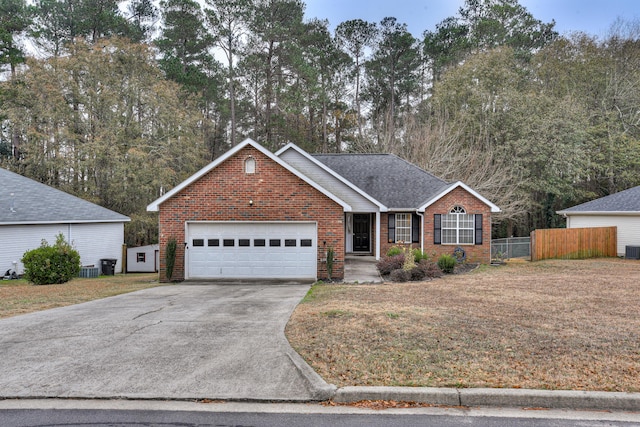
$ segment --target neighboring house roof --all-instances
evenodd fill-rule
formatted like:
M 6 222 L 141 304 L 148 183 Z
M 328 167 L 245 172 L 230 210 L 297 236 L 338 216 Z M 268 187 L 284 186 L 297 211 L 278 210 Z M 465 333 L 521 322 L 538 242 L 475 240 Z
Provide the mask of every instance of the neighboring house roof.
M 342 206 L 345 211 L 351 211 L 351 206 L 338 197 L 308 178 L 303 174 L 251 139 L 250 138 L 237 145 L 190 177 L 156 200 L 147 206 L 147 211 L 158 211 L 161 204 L 199 179 L 247 146 L 251 146 L 282 167 L 304 181 L 312 187 Z
M 557 214 L 564 215 L 570 215 L 574 214 L 583 215 L 599 215 L 604 213 L 624 215 L 625 214 L 640 214 L 640 185 L 629 189 L 594 200 L 556 212 Z
M 74 196 L 7 170 L 0 168 L 0 225 L 25 224 L 80 223 L 107 222 L 128 222 L 131 218 Z

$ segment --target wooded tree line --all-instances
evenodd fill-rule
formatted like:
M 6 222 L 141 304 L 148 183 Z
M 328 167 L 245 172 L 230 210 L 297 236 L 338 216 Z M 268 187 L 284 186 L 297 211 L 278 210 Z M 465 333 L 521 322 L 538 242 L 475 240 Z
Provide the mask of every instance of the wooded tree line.
M 128 245 L 147 243 L 155 239 L 156 219 L 144 211 L 147 204 L 241 140 L 250 137 L 274 150 L 291 141 L 311 152 L 393 152 L 449 181 L 463 180 L 504 210 L 494 218 L 494 235 L 524 235 L 532 229 L 561 226 L 556 210 L 640 184 L 640 23 L 616 21 L 607 37 L 599 38 L 585 34 L 557 35 L 553 23 L 542 23 L 515 0 L 467 0 L 457 13 L 415 38 L 396 18 L 385 18 L 378 23 L 355 20 L 339 23 L 332 32 L 327 21 L 304 18 L 305 5 L 301 0 L 135 0 L 0 0 L 0 63 L 7 77 L 0 83 L 0 150 L 3 166 L 132 217 L 126 233 Z

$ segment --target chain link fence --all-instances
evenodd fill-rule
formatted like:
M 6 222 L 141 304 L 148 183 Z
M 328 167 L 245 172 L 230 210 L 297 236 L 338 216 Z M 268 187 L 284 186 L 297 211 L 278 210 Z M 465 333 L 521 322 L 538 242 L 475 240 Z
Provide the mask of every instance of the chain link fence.
M 512 237 L 508 238 L 496 239 L 492 240 L 492 245 L 491 249 L 492 255 L 492 260 L 503 260 L 513 258 L 531 258 L 531 241 L 530 237 Z

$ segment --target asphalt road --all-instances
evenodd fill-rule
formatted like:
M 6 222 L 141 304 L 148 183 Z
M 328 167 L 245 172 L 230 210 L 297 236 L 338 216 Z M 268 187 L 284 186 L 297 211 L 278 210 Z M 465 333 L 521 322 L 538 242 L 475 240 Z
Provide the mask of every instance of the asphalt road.
M 227 403 L 210 405 L 184 403 L 183 407 L 166 410 L 147 409 L 52 409 L 42 408 L 0 409 L 0 424 L 4 427 L 96 427 L 101 426 L 144 427 L 222 427 L 226 426 L 243 427 L 264 427 L 297 426 L 313 427 L 326 426 L 356 427 L 419 426 L 448 427 L 468 426 L 487 427 L 537 427 L 541 426 L 556 427 L 600 427 L 604 426 L 627 427 L 640 427 L 640 420 L 636 415 L 627 413 L 597 413 L 582 411 L 541 411 L 506 409 L 419 408 L 412 410 L 396 410 L 376 411 L 345 407 L 325 407 L 318 405 L 283 405 Z M 151 406 L 162 406 L 159 401 Z M 143 401 L 142 406 L 150 406 Z

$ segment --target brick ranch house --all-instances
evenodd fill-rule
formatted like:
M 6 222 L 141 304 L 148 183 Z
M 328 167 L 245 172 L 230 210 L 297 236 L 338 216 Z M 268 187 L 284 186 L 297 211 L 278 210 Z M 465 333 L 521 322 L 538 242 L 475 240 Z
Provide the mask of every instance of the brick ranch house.
M 490 263 L 491 214 L 501 210 L 462 182 L 448 183 L 392 154 L 326 154 L 312 155 L 290 143 L 274 154 L 248 138 L 149 205 L 147 211 L 159 211 L 160 279 L 166 281 L 165 253 L 168 241 L 173 237 L 178 242 L 172 280 L 205 279 L 315 279 L 327 277 L 327 249 L 332 248 L 335 254 L 332 278 L 343 278 L 345 255 L 350 254 L 374 255 L 378 260 L 393 245 L 419 248 L 435 257 L 461 247 L 469 261 Z

